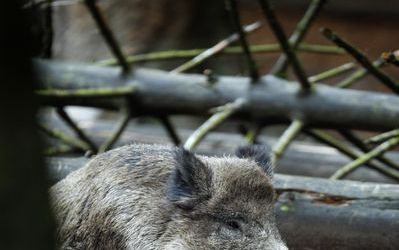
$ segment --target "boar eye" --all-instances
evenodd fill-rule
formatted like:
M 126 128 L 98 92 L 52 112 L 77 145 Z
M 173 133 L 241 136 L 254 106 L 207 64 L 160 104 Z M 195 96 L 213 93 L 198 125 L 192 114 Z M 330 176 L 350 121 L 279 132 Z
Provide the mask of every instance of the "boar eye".
M 227 221 L 225 224 L 227 225 L 229 229 L 234 230 L 241 230 L 241 228 L 239 222 L 232 220 L 231 221 Z

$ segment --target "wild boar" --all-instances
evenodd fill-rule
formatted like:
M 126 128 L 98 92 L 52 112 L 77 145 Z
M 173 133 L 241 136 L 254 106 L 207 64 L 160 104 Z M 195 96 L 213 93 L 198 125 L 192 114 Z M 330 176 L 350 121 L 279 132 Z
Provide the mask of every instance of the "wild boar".
M 239 148 L 235 156 L 219 158 L 196 155 L 183 149 L 152 145 L 129 145 L 98 155 L 84 167 L 72 173 L 51 188 L 52 201 L 58 222 L 57 239 L 61 249 L 134 249 L 146 250 L 233 249 L 247 250 L 260 249 L 287 249 L 281 238 L 275 223 L 273 203 L 275 197 L 271 182 L 273 168 L 270 163 L 269 150 L 263 146 L 251 146 Z

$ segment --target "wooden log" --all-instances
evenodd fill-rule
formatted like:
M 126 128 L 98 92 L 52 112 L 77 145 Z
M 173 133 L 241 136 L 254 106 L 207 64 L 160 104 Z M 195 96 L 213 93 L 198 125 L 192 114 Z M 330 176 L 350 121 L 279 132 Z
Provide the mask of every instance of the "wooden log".
M 312 249 L 316 250 L 329 249 L 351 250 L 376 249 L 393 250 L 399 248 L 399 190 L 398 185 L 363 183 L 351 181 L 333 181 L 315 178 L 277 175 L 275 181 L 275 186 L 279 196 L 276 206 L 278 224 L 282 234 L 291 249 Z
M 299 90 L 299 84 L 274 77 L 270 75 L 263 77 L 255 84 L 250 84 L 250 79 L 242 77 L 219 77 L 217 83 L 212 86 L 208 84 L 205 76 L 189 74 L 172 74 L 163 71 L 146 69 L 139 69 L 122 79 L 119 68 L 107 68 L 82 64 L 72 64 L 41 61 L 35 61 L 38 77 L 38 86 L 41 90 L 40 95 L 43 104 L 50 105 L 77 105 L 115 109 L 121 104 L 116 101 L 119 97 L 129 98 L 133 115 L 156 115 L 185 114 L 197 116 L 202 115 L 208 115 L 209 109 L 235 100 L 240 97 L 248 98 L 248 105 L 241 112 L 237 112 L 236 118 L 247 120 L 254 120 L 265 123 L 284 123 L 299 117 L 309 126 L 383 131 L 397 128 L 399 113 L 399 97 L 393 95 L 346 89 L 339 89 L 319 84 L 311 94 L 301 94 Z M 108 94 L 115 98 L 105 98 L 104 92 L 98 97 L 80 95 L 61 95 L 54 90 L 74 90 L 87 89 L 108 88 Z M 119 88 L 119 93 L 113 93 L 112 88 Z
M 275 172 L 284 174 L 317 177 L 329 177 L 339 168 L 351 161 L 350 159 L 332 148 L 313 143 L 298 142 L 296 140 L 288 149 L 278 164 Z M 132 143 L 137 143 L 164 144 L 173 145 L 164 129 L 159 126 L 146 124 L 134 123 L 128 126 L 115 146 L 120 146 Z M 221 156 L 224 154 L 233 154 L 237 147 L 246 143 L 245 139 L 241 135 L 230 133 L 216 131 L 209 134 L 196 150 L 199 154 Z M 83 158 L 57 157 L 49 159 L 52 174 L 51 179 L 52 183 L 66 176 L 66 174 L 76 169 L 85 163 L 78 160 Z M 98 121 L 94 123 L 81 124 L 90 137 L 99 145 L 108 138 L 112 133 L 114 126 L 113 122 L 109 121 Z M 397 181 L 385 176 L 374 170 L 366 167 L 362 167 L 348 176 L 347 179 L 361 181 L 385 183 L 397 183 Z M 178 128 L 177 131 L 181 139 L 185 140 L 193 131 L 187 128 Z M 262 135 L 258 138 L 260 142 L 272 145 L 276 142 L 276 138 Z M 399 162 L 399 154 L 394 152 L 386 155 L 390 159 Z M 61 128 L 61 124 L 52 122 L 53 126 Z

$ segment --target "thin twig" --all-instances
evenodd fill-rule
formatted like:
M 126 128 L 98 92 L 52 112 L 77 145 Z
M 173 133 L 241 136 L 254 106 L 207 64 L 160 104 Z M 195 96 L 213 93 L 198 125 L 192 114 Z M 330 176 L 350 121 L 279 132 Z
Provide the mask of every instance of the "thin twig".
M 279 22 L 278 21 L 273 8 L 268 0 L 259 0 L 260 3 L 265 16 L 273 32 L 277 38 L 280 44 L 283 51 L 290 62 L 297 77 L 302 86 L 302 90 L 311 90 L 311 85 L 308 80 L 306 75 L 296 55 L 288 41 L 286 36 Z
M 372 148 L 367 146 L 368 145 L 364 144 L 362 140 L 352 132 L 348 130 L 341 129 L 339 130 L 338 130 L 342 136 L 358 148 L 365 153 L 366 153 L 373 149 Z M 375 158 L 377 159 L 377 160 L 389 167 L 394 169 L 399 170 L 399 165 L 387 158 L 382 155 L 379 156 Z
M 366 69 L 362 68 L 356 71 L 345 79 L 338 83 L 337 86 L 339 88 L 348 88 L 353 85 L 356 81 L 358 81 L 366 76 L 368 72 Z M 372 63 L 374 67 L 379 68 L 387 64 L 381 59 L 377 59 Z
M 397 51 L 385 52 L 381 55 L 381 58 L 386 62 L 392 64 L 396 66 L 399 66 L 399 50 L 395 50 Z
M 279 138 L 279 139 L 272 149 L 272 162 L 275 163 L 279 160 L 286 150 L 290 144 L 300 132 L 304 126 L 303 122 L 297 119 L 296 118 L 289 126 Z
M 97 98 L 110 97 L 108 98 L 115 97 L 120 97 L 133 94 L 137 89 L 133 86 L 126 87 L 103 88 L 81 89 L 72 90 L 64 89 L 54 89 L 38 90 L 34 92 L 40 96 L 46 97 L 69 98 L 79 97 L 80 98 Z
M 374 149 L 364 154 L 360 157 L 358 158 L 354 161 L 344 166 L 335 172 L 330 178 L 330 179 L 335 180 L 340 179 L 351 173 L 362 165 L 379 156 L 398 145 L 399 145 L 399 137 L 395 137 L 381 144 Z
M 301 42 L 305 36 L 315 18 L 319 13 L 322 8 L 326 2 L 326 0 L 313 0 L 310 4 L 304 15 L 297 25 L 295 30 L 289 39 L 289 42 L 293 50 L 296 50 L 298 46 Z M 287 69 L 289 62 L 285 55 L 281 55 L 278 59 L 271 72 L 275 75 L 282 75 Z
M 179 73 L 184 72 L 202 63 L 213 56 L 224 51 L 228 51 L 227 47 L 232 43 L 239 39 L 239 36 L 236 32 L 225 39 L 219 42 L 215 45 L 208 49 L 202 50 L 203 49 L 197 50 L 190 50 L 186 51 L 193 54 L 190 55 L 196 54 L 194 55 L 196 56 L 189 61 L 170 71 L 172 73 Z M 261 26 L 261 22 L 256 22 L 251 24 L 244 27 L 243 30 L 246 34 L 256 30 Z M 239 48 L 241 54 L 243 50 L 242 47 L 234 47 L 235 49 Z M 182 53 L 178 51 L 177 55 L 182 55 Z
M 231 39 L 238 40 L 238 34 L 234 34 L 227 39 L 221 41 L 211 48 L 207 49 L 174 50 L 166 51 L 162 51 L 135 55 L 126 57 L 128 63 L 135 63 L 164 60 L 183 59 L 190 58 L 198 56 L 198 58 L 191 60 L 196 62 L 199 61 L 200 63 L 209 58 L 207 54 L 215 55 L 219 53 L 219 49 L 221 49 L 220 54 L 227 55 L 234 55 L 244 53 L 241 46 L 224 47 L 229 44 Z M 307 44 L 301 43 L 296 51 L 301 52 L 340 55 L 345 53 L 344 50 L 335 46 L 331 46 L 315 44 Z M 275 43 L 273 44 L 268 44 L 254 45 L 250 46 L 251 53 L 275 53 L 281 51 L 279 44 Z M 97 62 L 97 66 L 111 66 L 118 65 L 118 61 L 114 59 L 108 59 Z M 244 31 L 251 32 L 248 28 L 250 25 L 244 27 Z M 192 61 L 190 68 L 196 66 L 197 62 L 195 66 Z M 184 71 L 188 69 L 183 69 Z
M 399 129 L 394 129 L 396 130 L 389 131 L 370 138 L 364 141 L 364 143 L 369 144 L 376 144 L 384 142 L 387 140 L 391 139 L 391 138 L 399 136 Z
M 245 137 L 248 143 L 251 144 L 259 144 L 258 137 L 262 131 L 263 130 L 263 126 L 259 124 L 257 124 L 256 127 L 251 129 L 246 132 Z
M 310 83 L 315 83 L 329 78 L 337 76 L 350 70 L 354 68 L 355 66 L 355 64 L 351 62 L 350 62 L 331 69 L 313 76 L 309 77 L 308 79 Z
M 254 60 L 249 48 L 245 33 L 242 28 L 236 0 L 225 0 L 225 3 L 226 7 L 230 14 L 230 17 L 235 28 L 239 36 L 239 41 L 244 53 L 252 82 L 253 83 L 258 81 L 259 77 L 258 67 L 255 61 Z
M 355 160 L 361 156 L 361 154 L 356 151 L 355 151 L 350 147 L 340 142 L 340 141 L 329 135 L 320 131 L 314 130 L 305 130 L 304 132 L 307 134 L 320 142 L 330 146 L 336 149 L 342 153 Z M 371 162 L 364 164 L 367 166 L 378 171 L 379 172 L 394 179 L 399 180 L 399 171 L 395 171 L 394 169 L 388 168 L 382 165 L 376 164 L 372 162 Z
M 129 121 L 131 117 L 130 111 L 127 104 L 122 107 L 121 117 L 118 121 L 115 129 L 110 137 L 100 146 L 99 153 L 102 153 L 110 149 L 111 149 L 114 144 L 119 138 L 122 133 L 128 124 Z
M 68 145 L 60 145 L 52 147 L 51 147 L 45 150 L 43 154 L 46 156 L 53 156 L 62 155 L 76 151 L 76 148 Z
M 83 131 L 79 127 L 66 112 L 63 107 L 58 107 L 56 110 L 58 115 L 62 118 L 65 123 L 73 130 L 80 139 L 88 144 L 92 152 L 95 153 L 97 152 L 97 147 Z
M 43 132 L 49 136 L 59 140 L 68 145 L 75 147 L 84 151 L 89 151 L 90 149 L 89 145 L 85 142 L 77 138 L 75 138 L 66 134 L 61 131 L 50 128 L 42 124 L 38 124 L 39 129 Z
M 218 112 L 214 114 L 205 122 L 198 128 L 194 131 L 186 141 L 183 147 L 188 150 L 193 150 L 202 140 L 208 133 L 219 125 L 225 120 L 237 111 L 243 108 L 243 107 L 247 102 L 245 99 L 239 98 L 232 103 L 229 103 L 218 108 Z
M 377 68 L 373 66 L 373 65 L 365 55 L 348 43 L 339 37 L 329 29 L 323 29 L 322 32 L 327 38 L 333 42 L 338 46 L 344 49 L 355 58 L 357 62 L 358 62 L 382 83 L 399 95 L 399 84 L 392 79 Z
M 165 116 L 162 116 L 158 118 L 160 120 L 162 124 L 165 128 L 169 136 L 172 140 L 175 145 L 178 146 L 180 145 L 181 141 L 172 123 L 169 118 Z
M 113 54 L 117 59 L 119 63 L 122 68 L 124 74 L 127 74 L 130 70 L 130 66 L 126 60 L 125 56 L 123 55 L 122 50 L 120 46 L 116 40 L 111 30 L 104 19 L 95 2 L 97 2 L 94 0 L 85 0 L 86 5 L 88 8 L 99 29 L 107 44 L 111 50 Z

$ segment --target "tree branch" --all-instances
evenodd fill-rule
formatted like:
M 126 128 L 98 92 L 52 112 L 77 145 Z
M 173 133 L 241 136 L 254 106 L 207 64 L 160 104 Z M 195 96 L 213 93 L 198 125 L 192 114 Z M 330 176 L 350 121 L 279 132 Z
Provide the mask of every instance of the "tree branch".
M 311 88 L 311 84 L 309 83 L 306 75 L 294 51 L 289 43 L 285 34 L 280 24 L 277 19 L 272 6 L 269 2 L 269 0 L 258 0 L 261 6 L 265 16 L 272 30 L 279 42 L 283 51 L 290 62 L 297 77 L 302 86 L 303 90 L 308 90 Z
M 326 2 L 326 0 L 313 0 L 306 11 L 304 15 L 297 25 L 296 29 L 291 36 L 288 41 L 290 44 L 293 50 L 296 50 L 298 46 L 304 38 L 312 23 Z M 278 59 L 271 72 L 275 75 L 282 75 L 287 69 L 289 63 L 288 59 L 285 55 L 281 55 Z
M 359 62 L 362 66 L 382 83 L 392 90 L 395 93 L 399 94 L 399 84 L 397 83 L 388 76 L 380 71 L 379 69 L 372 64 L 366 56 L 348 43 L 339 37 L 329 29 L 323 29 L 322 32 L 327 38 L 336 44 L 340 47 L 344 49 L 355 58 L 357 62 Z

